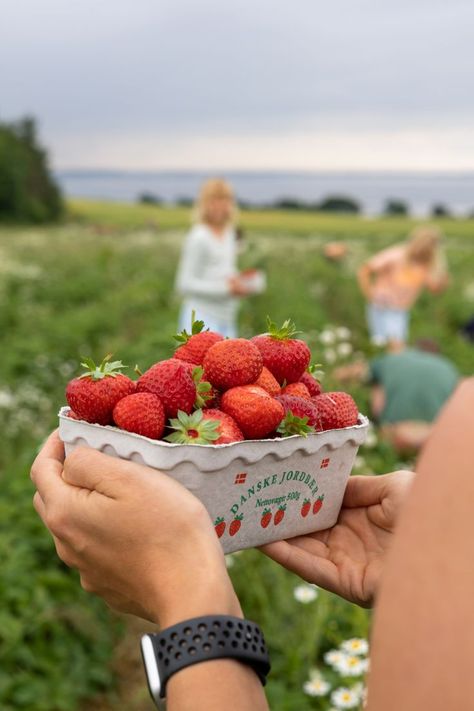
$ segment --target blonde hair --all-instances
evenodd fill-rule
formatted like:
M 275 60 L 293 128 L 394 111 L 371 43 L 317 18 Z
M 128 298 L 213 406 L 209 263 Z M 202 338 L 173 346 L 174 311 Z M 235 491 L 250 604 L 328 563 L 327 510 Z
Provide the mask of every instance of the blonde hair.
M 213 178 L 208 180 L 201 186 L 198 197 L 194 206 L 193 215 L 193 222 L 209 223 L 209 213 L 208 215 L 209 204 L 213 199 L 225 198 L 230 200 L 232 204 L 231 214 L 229 218 L 229 224 L 235 223 L 237 216 L 237 206 L 235 200 L 234 192 L 230 184 L 222 178 Z
M 440 230 L 435 226 L 429 225 L 423 225 L 416 228 L 411 232 L 406 249 L 407 260 L 421 264 L 431 265 L 435 262 L 436 256 L 441 246 L 442 234 Z

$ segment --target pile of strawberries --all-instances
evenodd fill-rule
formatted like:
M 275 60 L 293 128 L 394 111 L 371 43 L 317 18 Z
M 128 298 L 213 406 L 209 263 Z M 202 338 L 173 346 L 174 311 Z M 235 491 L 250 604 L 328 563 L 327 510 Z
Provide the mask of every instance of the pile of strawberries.
M 343 392 L 323 392 L 320 384 L 310 372 L 311 351 L 304 341 L 295 337 L 296 333 L 293 323 L 286 321 L 280 329 L 268 319 L 268 332 L 249 339 L 237 338 L 225 339 L 218 333 L 204 329 L 204 323 L 193 319 L 191 334 L 184 331 L 176 337 L 179 344 L 172 358 L 155 363 L 135 381 L 123 374 L 121 361 L 110 362 L 110 355 L 98 366 L 90 359 L 84 359 L 85 374 L 68 382 L 66 392 L 70 417 L 102 425 L 114 424 L 121 429 L 154 439 L 162 439 L 173 443 L 206 444 L 224 444 L 250 439 L 273 438 L 297 434 L 301 435 L 356 425 L 359 411 L 351 396 Z

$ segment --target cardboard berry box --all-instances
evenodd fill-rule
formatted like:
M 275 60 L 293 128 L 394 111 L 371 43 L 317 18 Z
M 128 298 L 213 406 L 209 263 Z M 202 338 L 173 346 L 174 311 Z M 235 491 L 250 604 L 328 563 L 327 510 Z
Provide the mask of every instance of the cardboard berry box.
M 73 419 L 67 416 L 69 408 L 64 406 L 59 413 L 59 432 L 67 454 L 79 445 L 86 445 L 108 454 L 149 466 L 163 471 L 179 481 L 202 501 L 210 515 L 225 553 L 253 547 L 330 527 L 336 522 L 346 486 L 359 445 L 365 441 L 368 419 L 361 414 L 355 426 L 302 436 L 298 435 L 277 439 L 250 440 L 220 445 L 175 444 L 151 439 L 109 426 L 103 426 Z

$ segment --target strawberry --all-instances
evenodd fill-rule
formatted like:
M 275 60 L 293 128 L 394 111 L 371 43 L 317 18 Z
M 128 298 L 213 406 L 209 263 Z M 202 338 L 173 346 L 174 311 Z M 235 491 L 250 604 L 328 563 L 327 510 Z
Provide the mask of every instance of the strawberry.
M 279 384 L 275 378 L 269 370 L 264 366 L 257 380 L 253 384 L 261 387 L 267 391 L 270 395 L 275 396 L 280 394 L 281 389 Z
M 179 409 L 189 414 L 192 410 L 197 396 L 197 388 L 192 376 L 189 372 L 189 368 L 177 359 L 169 359 L 157 363 L 150 367 L 139 379 L 137 383 L 138 392 L 150 392 L 160 398 L 163 403 L 167 417 L 175 417 Z
M 81 420 L 82 418 L 77 415 L 74 411 L 70 409 L 66 414 L 66 418 L 67 417 L 74 420 Z
M 153 439 L 158 439 L 162 436 L 165 426 L 165 412 L 164 407 L 160 399 L 155 395 L 145 392 L 139 392 L 127 396 L 121 399 L 115 406 L 113 413 L 113 418 L 116 425 L 122 429 Z
M 284 417 L 284 409 L 282 404 L 272 397 L 261 387 L 254 385 L 247 385 L 232 388 L 224 393 L 221 400 L 221 407 L 223 411 L 232 416 L 247 439 L 257 439 L 265 437 L 274 431 Z
M 263 366 L 262 357 L 257 347 L 248 340 L 241 338 L 227 339 L 216 343 L 209 348 L 203 360 L 203 366 L 210 384 L 219 390 L 226 390 L 238 386 L 253 383 L 259 377 Z
M 314 502 L 313 507 L 313 514 L 317 514 L 322 507 L 323 505 L 324 499 L 324 495 L 322 495 Z
M 285 417 L 278 428 L 278 432 L 286 436 L 297 434 L 304 435 L 315 432 L 316 426 L 318 422 L 318 410 L 315 404 L 310 400 L 292 395 L 280 395 L 275 398 L 283 405 L 285 412 Z
M 299 381 L 304 384 L 307 388 L 311 397 L 314 397 L 322 393 L 322 387 L 320 383 L 311 373 L 312 372 L 305 371 L 302 375 Z
M 196 397 L 195 406 L 196 408 L 207 407 L 217 407 L 219 402 L 219 393 L 207 380 L 204 372 L 202 366 L 198 366 L 192 363 L 173 357 L 173 360 L 177 360 L 190 374 L 196 386 Z
M 302 504 L 301 511 L 301 515 L 302 517 L 306 517 L 310 511 L 311 509 L 311 503 L 309 499 L 304 499 L 303 506 Z
M 223 336 L 216 332 L 211 331 L 208 329 L 204 330 L 204 322 L 200 320 L 195 320 L 195 311 L 192 312 L 191 335 L 184 330 L 173 338 L 180 344 L 175 352 L 174 357 L 197 365 L 202 365 L 204 357 L 208 349 L 215 343 L 223 340 Z
M 281 504 L 283 505 L 280 505 L 274 517 L 274 524 L 275 526 L 279 524 L 283 519 L 285 514 L 286 506 L 286 504 Z
M 236 534 L 239 530 L 241 526 L 241 523 L 243 519 L 243 514 L 242 514 L 235 516 L 229 527 L 229 535 L 232 536 L 236 535 Z
M 319 395 L 312 399 L 312 403 L 316 406 L 318 412 L 317 419 L 317 430 L 324 430 L 335 429 L 349 427 L 357 424 L 358 418 L 358 409 L 356 404 L 352 397 L 347 393 L 343 392 L 328 392 Z
M 299 397 L 308 400 L 312 398 L 309 391 L 305 384 L 300 381 L 295 383 L 291 383 L 287 385 L 281 389 L 281 395 L 291 395 Z
M 306 343 L 302 340 L 293 338 L 297 332 L 293 323 L 287 320 L 280 329 L 267 316 L 268 333 L 256 336 L 251 339 L 263 356 L 263 365 L 269 369 L 280 384 L 297 382 L 309 364 L 311 353 Z
M 217 517 L 214 523 L 214 525 L 215 531 L 217 535 L 218 538 L 222 537 L 225 531 L 226 525 L 225 520 L 221 517 Z
M 267 528 L 271 521 L 272 515 L 270 509 L 264 509 L 264 510 L 261 517 L 261 527 L 263 528 Z
M 91 358 L 85 358 L 81 365 L 87 369 L 85 373 L 69 382 L 66 388 L 66 398 L 69 405 L 79 419 L 103 425 L 111 424 L 113 410 L 117 402 L 122 398 L 136 391 L 136 383 L 120 372 L 125 367 L 121 361 L 109 362 L 112 355 L 107 355 L 98 367 Z
M 182 412 L 178 412 L 178 418 L 170 420 L 170 426 L 176 431 L 164 438 L 168 441 L 174 443 L 207 444 L 225 444 L 244 440 L 244 437 L 237 424 L 232 417 L 221 411 L 216 409 L 210 409 L 206 410 L 197 410 L 190 415 Z

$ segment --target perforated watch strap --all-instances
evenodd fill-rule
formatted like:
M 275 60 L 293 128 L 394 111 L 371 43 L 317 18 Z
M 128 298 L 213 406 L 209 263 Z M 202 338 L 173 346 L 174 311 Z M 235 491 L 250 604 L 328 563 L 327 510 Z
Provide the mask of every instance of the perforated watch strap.
M 215 615 L 196 618 L 177 624 L 158 633 L 150 635 L 153 645 L 158 667 L 161 685 L 160 696 L 165 698 L 167 681 L 175 673 L 186 667 L 203 661 L 224 658 L 236 659 L 252 667 L 259 677 L 264 686 L 266 682 L 266 677 L 270 669 L 269 655 L 261 629 L 256 623 L 235 617 Z

